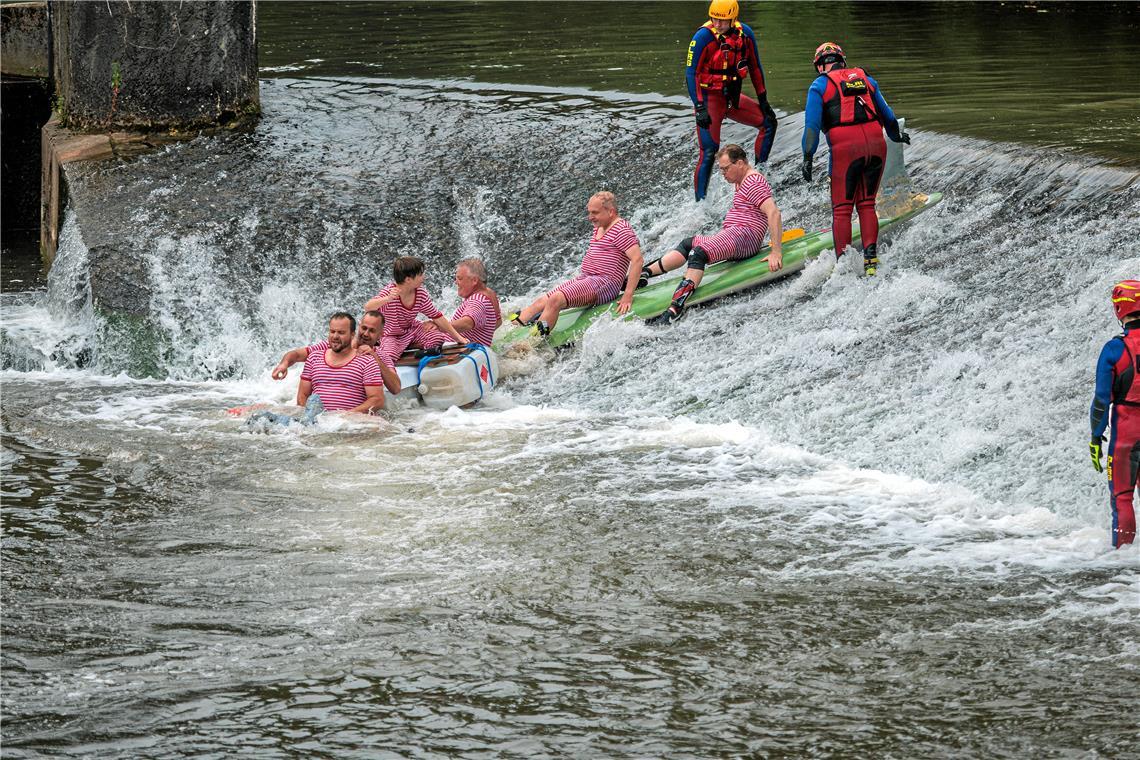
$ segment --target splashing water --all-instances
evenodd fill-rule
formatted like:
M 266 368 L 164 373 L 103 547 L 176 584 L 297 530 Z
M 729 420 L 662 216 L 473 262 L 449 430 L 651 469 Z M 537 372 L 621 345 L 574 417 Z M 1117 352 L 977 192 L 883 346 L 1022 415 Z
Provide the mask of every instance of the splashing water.
M 392 256 L 414 252 L 427 260 L 429 290 L 452 307 L 451 265 L 465 255 L 483 255 L 505 302 L 524 302 L 576 267 L 585 241 L 584 200 L 599 187 L 614 188 L 649 257 L 719 222 L 730 192 L 719 180 L 700 205 L 685 182 L 693 149 L 669 107 L 597 97 L 555 98 L 521 88 L 408 88 L 378 80 L 275 82 L 264 87 L 265 121 L 253 135 L 202 138 L 121 167 L 92 169 L 77 181 L 104 213 L 91 233 L 69 218 L 48 293 L 4 300 L 5 465 L 16 503 L 5 515 L 5 732 L 10 747 L 143 747 L 152 755 L 226 751 L 252 739 L 277 749 L 302 748 L 288 726 L 310 725 L 326 747 L 423 746 L 442 754 L 510 748 L 525 754 L 675 755 L 786 752 L 1033 754 L 1062 747 L 1110 753 L 1129 737 L 1114 716 L 1135 692 L 1136 548 L 1109 551 L 1103 486 L 1083 461 L 1092 367 L 1101 343 L 1115 331 L 1106 295 L 1112 282 L 1140 271 L 1129 243 L 1140 234 L 1140 187 L 1135 174 L 1056 154 L 917 131 L 907 160 L 917 187 L 946 193 L 944 203 L 898 230 L 883 250 L 879 277 L 863 278 L 854 259 L 826 254 L 786 281 L 698 309 L 664 332 L 616 319 L 597 323 L 574 351 L 516 357 L 513 377 L 476 411 L 395 408 L 379 421 L 324 414 L 315 423 L 257 436 L 220 411 L 239 403 L 290 404 L 298 381 L 267 378 L 280 353 L 322 337 L 324 315 L 375 294 Z M 768 170 L 787 225 L 827 226 L 825 189 L 797 182 L 797 117 L 785 117 Z M 99 302 L 109 241 L 119 236 L 139 259 L 141 311 L 128 328 Z M 71 728 L 41 729 L 43 715 Z M 429 140 L 413 126 L 436 123 Z

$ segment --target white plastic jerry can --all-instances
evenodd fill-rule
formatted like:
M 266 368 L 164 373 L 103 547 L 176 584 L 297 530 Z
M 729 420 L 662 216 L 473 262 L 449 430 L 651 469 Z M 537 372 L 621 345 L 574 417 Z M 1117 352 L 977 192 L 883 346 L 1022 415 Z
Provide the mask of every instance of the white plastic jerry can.
M 415 364 L 407 365 L 402 363 L 396 365 L 396 370 L 401 386 L 401 390 L 397 397 L 400 398 L 408 398 L 415 402 L 419 402 L 419 397 L 417 389 L 419 380 L 417 368 Z
M 446 352 L 439 357 L 423 359 L 420 367 L 418 391 L 425 404 L 437 409 L 446 409 L 452 406 L 464 406 L 479 401 L 493 388 L 498 372 L 497 356 L 489 348 L 476 344 L 470 344 L 454 352 Z

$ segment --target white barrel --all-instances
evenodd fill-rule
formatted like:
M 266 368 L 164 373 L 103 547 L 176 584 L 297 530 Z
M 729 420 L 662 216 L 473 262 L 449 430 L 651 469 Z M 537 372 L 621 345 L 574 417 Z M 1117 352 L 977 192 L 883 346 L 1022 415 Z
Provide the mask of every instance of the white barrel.
M 396 367 L 397 374 L 401 384 L 401 390 L 396 398 L 410 398 L 414 402 L 418 402 L 419 397 L 417 393 L 418 375 L 416 366 L 410 366 L 401 364 Z M 388 397 L 393 398 L 392 394 L 388 393 Z
M 454 406 L 464 406 L 481 400 L 494 386 L 498 373 L 497 356 L 488 348 L 476 346 L 466 348 L 456 354 L 428 363 L 420 370 L 418 390 L 425 404 L 438 409 L 445 409 Z

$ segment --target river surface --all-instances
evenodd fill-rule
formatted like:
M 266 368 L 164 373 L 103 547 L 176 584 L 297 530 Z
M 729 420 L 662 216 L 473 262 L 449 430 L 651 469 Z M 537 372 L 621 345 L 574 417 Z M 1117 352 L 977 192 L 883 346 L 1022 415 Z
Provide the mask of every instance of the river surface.
M 505 359 L 505 383 L 477 409 L 436 412 L 401 403 L 375 418 L 322 417 L 314 428 L 253 432 L 223 410 L 257 401 L 288 407 L 299 373 L 274 383 L 267 372 L 285 350 L 322 337 L 324 314 L 373 295 L 395 254 L 422 254 L 437 303 L 456 304 L 450 269 L 460 256 L 482 255 L 506 304 L 523 304 L 581 261 L 587 195 L 610 187 L 651 255 L 720 222 L 731 191 L 716 177 L 705 204 L 691 200 L 692 118 L 678 89 L 680 55 L 703 10 L 683 4 L 264 5 L 259 5 L 264 120 L 252 133 L 204 137 L 131 160 L 77 169 L 75 186 L 132 239 L 150 312 L 140 325 L 109 319 L 93 307 L 82 221 L 70 213 L 47 284 L 6 253 L 2 316 L 2 678 L 3 756 L 732 757 L 750 756 L 1135 757 L 1135 695 L 1139 693 L 1140 551 L 1109 548 L 1105 484 L 1087 463 L 1087 413 L 1097 352 L 1116 330 L 1107 296 L 1113 282 L 1140 274 L 1140 177 L 1135 166 L 1136 90 L 1116 63 L 1136 58 L 1135 5 L 761 5 L 756 14 L 781 127 L 767 172 L 788 226 L 827 227 L 826 188 L 797 180 L 805 64 L 819 38 L 836 37 L 872 67 L 915 138 L 906 155 L 913 186 L 946 198 L 889 239 L 878 278 L 863 278 L 855 261 L 827 255 L 781 283 L 697 309 L 666 332 L 615 321 L 596 325 L 573 350 Z M 1047 108 L 1022 81 L 1064 61 L 1086 73 L 1077 85 L 1094 120 Z M 928 83 L 933 70 L 973 83 L 934 97 Z M 918 75 L 910 49 L 941 45 Z M 986 51 L 989 88 L 975 62 Z

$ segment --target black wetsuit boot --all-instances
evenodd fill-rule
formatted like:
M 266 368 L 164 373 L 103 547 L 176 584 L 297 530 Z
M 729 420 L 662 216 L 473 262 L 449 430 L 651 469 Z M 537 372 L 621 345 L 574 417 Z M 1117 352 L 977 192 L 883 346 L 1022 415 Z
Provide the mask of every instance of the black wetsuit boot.
M 877 268 L 879 262 L 877 256 L 877 243 L 873 243 L 866 246 L 863 251 L 864 263 L 864 271 L 866 276 L 875 276 Z
M 659 258 L 643 266 L 635 289 L 641 289 L 648 286 L 650 278 L 654 276 L 651 272 L 651 267 L 655 264 L 659 263 L 662 260 Z

